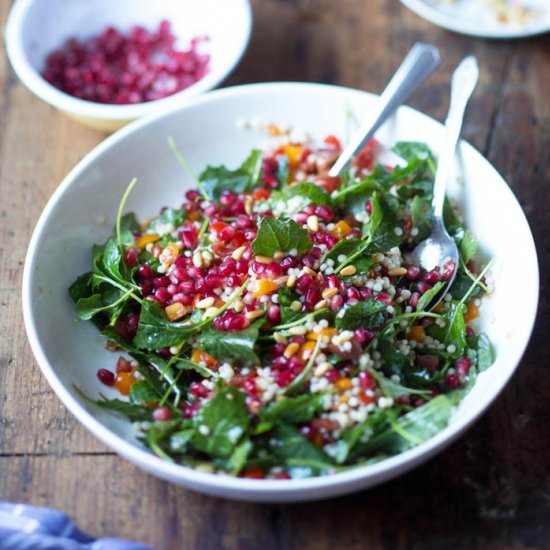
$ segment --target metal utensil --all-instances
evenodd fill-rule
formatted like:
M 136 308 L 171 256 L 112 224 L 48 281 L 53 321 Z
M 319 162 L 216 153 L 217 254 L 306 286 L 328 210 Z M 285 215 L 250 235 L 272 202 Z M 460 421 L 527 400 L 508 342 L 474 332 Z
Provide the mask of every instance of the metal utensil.
M 445 125 L 445 135 L 442 147 L 440 151 L 433 192 L 432 207 L 433 218 L 431 235 L 417 245 L 411 254 L 412 261 L 428 271 L 433 271 L 436 267 L 447 271 L 452 269 L 452 273 L 448 279 L 446 287 L 431 304 L 432 308 L 440 302 L 451 286 L 456 276 L 459 259 L 458 249 L 455 241 L 448 233 L 445 227 L 443 217 L 443 210 L 446 184 L 449 178 L 456 151 L 457 144 L 460 137 L 466 107 L 479 78 L 479 67 L 475 56 L 468 56 L 459 65 L 452 76 L 450 106 Z
M 361 128 L 357 135 L 344 150 L 330 170 L 329 175 L 335 177 L 340 175 L 346 168 L 351 160 L 399 106 L 405 102 L 425 79 L 432 73 L 439 64 L 440 58 L 438 49 L 432 45 L 421 43 L 416 43 L 393 76 L 380 97 L 378 107 L 373 114 L 373 118 Z

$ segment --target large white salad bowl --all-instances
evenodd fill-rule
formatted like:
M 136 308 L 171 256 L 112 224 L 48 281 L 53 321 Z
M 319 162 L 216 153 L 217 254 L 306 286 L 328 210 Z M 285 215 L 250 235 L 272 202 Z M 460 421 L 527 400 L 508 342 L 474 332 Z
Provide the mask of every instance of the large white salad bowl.
M 367 116 L 377 99 L 375 95 L 342 87 L 297 83 L 269 83 L 228 88 L 195 99 L 188 105 L 129 125 L 100 144 L 71 171 L 52 196 L 38 222 L 29 247 L 23 278 L 23 306 L 27 332 L 34 354 L 47 380 L 68 409 L 108 447 L 151 473 L 194 490 L 230 498 L 257 501 L 285 501 L 319 499 L 368 488 L 407 471 L 433 456 L 457 438 L 488 408 L 516 370 L 530 337 L 537 311 L 539 283 L 536 251 L 529 226 L 518 202 L 501 176 L 470 144 L 460 143 L 455 174 L 449 192 L 463 208 L 467 225 L 479 239 L 483 253 L 495 259 L 491 270 L 495 291 L 483 304 L 479 325 L 488 334 L 496 349 L 496 363 L 480 376 L 470 394 L 460 403 L 447 428 L 422 445 L 379 463 L 324 477 L 288 480 L 250 480 L 201 472 L 161 460 L 135 441 L 129 420 L 85 402 L 75 391 L 75 384 L 91 397 L 112 391 L 101 385 L 95 374 L 99 367 L 112 368 L 116 357 L 104 349 L 103 339 L 90 322 L 78 322 L 66 288 L 80 274 L 89 270 L 91 245 L 105 241 L 111 233 L 118 203 L 130 180 L 136 175 L 139 179 L 126 208 L 143 217 L 154 215 L 164 205 L 179 205 L 192 182 L 179 165 L 166 143 L 172 135 L 197 173 L 207 164 L 239 165 L 253 147 L 270 145 L 268 134 L 244 128 L 236 122 L 249 119 L 289 124 L 320 139 L 328 134 L 345 135 L 346 111 L 350 109 L 359 120 Z M 376 137 L 388 146 L 399 140 L 424 141 L 437 150 L 443 132 L 440 123 L 412 109 L 403 106 Z

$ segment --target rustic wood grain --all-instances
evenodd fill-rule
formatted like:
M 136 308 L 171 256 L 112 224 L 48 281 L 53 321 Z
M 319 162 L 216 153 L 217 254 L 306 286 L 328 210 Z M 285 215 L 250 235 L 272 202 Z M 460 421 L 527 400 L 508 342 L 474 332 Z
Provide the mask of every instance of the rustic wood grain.
M 406 10 L 395 0 L 254 0 L 255 29 L 248 53 L 227 84 L 276 80 L 304 80 L 342 84 L 379 92 L 413 42 L 420 39 L 440 46 L 443 65 L 410 104 L 442 120 L 447 108 L 449 77 L 454 66 L 466 53 L 475 52 L 482 66 L 482 77 L 463 133 L 502 172 L 526 211 L 537 242 L 543 289 L 536 330 L 520 369 L 500 398 L 470 432 L 430 463 L 399 479 L 373 490 L 326 502 L 275 506 L 235 503 L 191 493 L 147 475 L 111 453 L 84 430 L 61 405 L 37 369 L 25 337 L 20 308 L 20 282 L 25 251 L 33 227 L 45 203 L 66 172 L 104 135 L 78 125 L 30 95 L 17 81 L 1 51 L 0 66 L 0 498 L 56 506 L 71 512 L 82 527 L 95 534 L 115 534 L 141 540 L 161 549 L 361 549 L 509 549 L 550 548 L 550 376 L 546 370 L 550 357 L 550 306 L 545 291 L 550 283 L 550 244 L 546 237 L 550 207 L 550 100 L 550 36 L 515 42 L 494 42 L 455 35 L 434 27 Z M 0 3 L 0 21 L 6 18 L 9 2 Z M 521 269 L 518 265 L 518 281 L 521 289 Z

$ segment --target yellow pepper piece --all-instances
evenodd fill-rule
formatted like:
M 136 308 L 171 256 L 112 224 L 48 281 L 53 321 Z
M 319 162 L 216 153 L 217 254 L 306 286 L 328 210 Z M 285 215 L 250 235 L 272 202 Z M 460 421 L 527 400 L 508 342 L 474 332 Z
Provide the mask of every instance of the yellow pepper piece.
M 192 352 L 191 358 L 192 362 L 200 364 L 200 363 L 205 364 L 209 367 L 213 367 L 217 364 L 217 360 L 212 356 L 206 352 L 198 348 L 194 348 Z
M 296 168 L 299 164 L 302 156 L 303 151 L 301 145 L 295 145 L 289 144 L 283 147 L 284 154 L 288 157 L 289 166 L 292 168 Z
M 333 327 L 329 327 L 322 329 L 318 332 L 315 332 L 311 331 L 306 334 L 306 339 L 314 341 L 318 340 L 319 336 L 324 336 L 330 339 L 331 338 L 337 333 L 337 329 Z
M 351 233 L 352 229 L 350 225 L 344 220 L 340 220 L 340 221 L 336 223 L 334 228 L 332 231 L 332 235 L 337 238 L 341 239 Z
M 147 235 L 143 235 L 137 240 L 136 245 L 139 248 L 145 248 L 146 245 L 158 241 L 160 238 L 160 236 L 156 234 L 145 234 Z
M 464 321 L 469 322 L 479 317 L 479 310 L 477 306 L 472 302 L 471 302 L 467 304 L 467 309 L 465 314 L 464 315 Z
M 417 342 L 422 342 L 425 338 L 425 332 L 423 327 L 419 325 L 413 325 L 410 329 L 408 334 L 408 338 Z
M 275 293 L 278 289 L 278 285 L 274 282 L 268 279 L 259 279 L 256 284 L 256 288 L 252 295 L 255 297 L 259 297 L 270 294 Z
M 349 378 L 345 377 L 344 377 L 342 378 L 341 378 L 335 382 L 335 387 L 336 387 L 338 391 L 343 392 L 352 388 L 352 384 Z

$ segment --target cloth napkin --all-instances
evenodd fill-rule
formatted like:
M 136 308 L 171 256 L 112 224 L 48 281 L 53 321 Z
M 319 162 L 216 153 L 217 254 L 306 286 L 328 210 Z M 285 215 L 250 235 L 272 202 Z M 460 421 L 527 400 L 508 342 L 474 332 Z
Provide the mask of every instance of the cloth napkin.
M 0 501 L 0 550 L 155 550 L 148 546 L 122 539 L 106 538 L 94 538 L 82 532 L 65 513 L 53 509 L 8 503 Z

